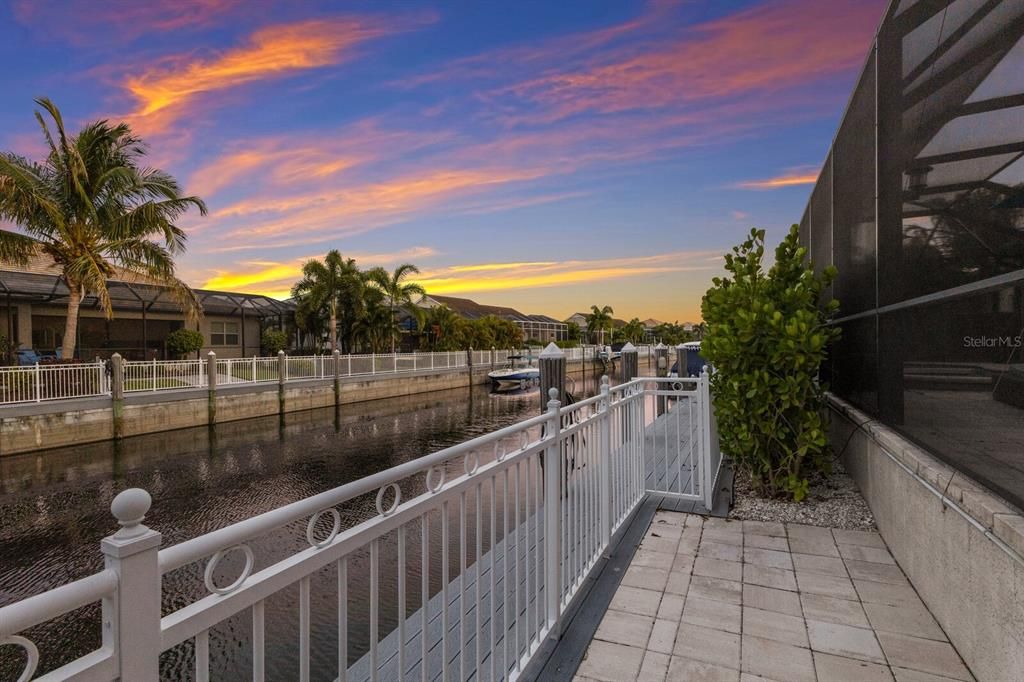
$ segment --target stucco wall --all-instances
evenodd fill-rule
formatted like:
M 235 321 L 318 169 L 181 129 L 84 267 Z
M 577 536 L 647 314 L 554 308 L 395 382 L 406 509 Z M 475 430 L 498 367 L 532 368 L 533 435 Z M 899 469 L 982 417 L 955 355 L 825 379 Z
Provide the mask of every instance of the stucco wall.
M 1024 680 L 1024 516 L 1008 504 L 893 431 L 841 400 L 833 399 L 832 438 L 838 448 L 848 442 L 841 458 L 871 507 L 879 528 L 891 552 L 979 681 L 1007 681 Z

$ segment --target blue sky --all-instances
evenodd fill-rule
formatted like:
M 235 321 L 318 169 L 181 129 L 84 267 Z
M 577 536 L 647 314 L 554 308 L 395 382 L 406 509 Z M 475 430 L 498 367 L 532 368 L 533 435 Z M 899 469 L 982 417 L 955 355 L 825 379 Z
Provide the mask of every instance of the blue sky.
M 38 158 L 44 146 L 32 116 L 34 96 L 46 95 L 58 103 L 72 127 L 100 117 L 127 120 L 150 143 L 150 162 L 171 172 L 211 207 L 209 217 L 188 216 L 189 252 L 178 262 L 181 276 L 195 286 L 285 295 L 304 260 L 336 247 L 365 266 L 415 262 L 427 290 L 564 317 L 591 304 L 612 305 L 619 317 L 697 320 L 701 295 L 720 268 L 720 256 L 752 226 L 765 227 L 774 242 L 800 215 L 885 5 L 881 0 L 668 1 L 620 2 L 279 3 L 206 0 L 130 4 L 24 0 L 0 8 L 0 56 L 5 64 L 0 119 L 0 147 Z

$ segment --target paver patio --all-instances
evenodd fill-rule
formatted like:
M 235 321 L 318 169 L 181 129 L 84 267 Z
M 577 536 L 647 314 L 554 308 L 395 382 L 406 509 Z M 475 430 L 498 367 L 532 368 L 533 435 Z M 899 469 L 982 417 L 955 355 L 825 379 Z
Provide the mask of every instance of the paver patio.
M 937 682 L 974 679 L 889 552 L 878 532 L 851 531 L 792 524 L 734 521 L 660 510 L 655 516 L 598 629 L 574 678 L 580 682 L 638 680 L 645 682 L 685 681 L 868 682 Z

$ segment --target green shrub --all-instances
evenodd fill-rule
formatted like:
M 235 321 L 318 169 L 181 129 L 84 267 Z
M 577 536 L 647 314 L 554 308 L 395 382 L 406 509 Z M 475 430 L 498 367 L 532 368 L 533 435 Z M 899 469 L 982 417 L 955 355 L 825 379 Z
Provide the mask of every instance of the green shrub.
M 277 355 L 279 351 L 288 349 L 288 336 L 286 332 L 280 330 L 268 329 L 262 332 L 261 343 L 264 352 L 268 355 Z
M 702 300 L 703 318 L 707 327 L 700 352 L 715 369 L 711 382 L 722 450 L 749 473 L 756 492 L 770 496 L 787 496 L 799 501 L 807 495 L 809 471 L 827 468 L 829 462 L 826 424 L 824 420 L 824 387 L 818 383 L 819 366 L 826 357 L 828 344 L 839 336 L 838 328 L 826 325 L 839 306 L 835 301 L 819 308 L 820 294 L 836 274 L 831 265 L 819 277 L 805 260 L 806 250 L 798 244 L 798 228 L 795 224 L 775 252 L 775 262 L 766 273 L 763 264 L 765 231 L 752 229 L 749 238 L 724 257 L 727 277 L 716 278 Z
M 168 334 L 165 341 L 168 350 L 173 356 L 182 357 L 188 354 L 200 351 L 203 347 L 205 342 L 202 333 L 195 330 L 180 328 Z

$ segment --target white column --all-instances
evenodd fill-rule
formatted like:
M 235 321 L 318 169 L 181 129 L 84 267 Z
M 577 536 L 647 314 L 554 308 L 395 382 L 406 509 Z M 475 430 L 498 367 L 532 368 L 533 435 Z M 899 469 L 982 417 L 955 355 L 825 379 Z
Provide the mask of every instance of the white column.
M 611 405 L 610 384 L 608 376 L 601 376 L 601 385 L 600 390 L 602 398 L 599 404 L 600 414 L 600 433 L 599 448 L 600 466 L 599 473 L 600 495 L 600 511 L 601 545 L 603 549 L 607 549 L 610 544 L 612 521 L 611 469 L 612 465 L 611 440 Z
M 122 527 L 118 532 L 101 540 L 101 550 L 105 557 L 105 567 L 118 573 L 118 588 L 115 595 L 103 600 L 103 644 L 113 647 L 119 662 L 119 679 L 143 682 L 157 682 L 159 675 L 159 658 L 161 650 L 161 576 L 158 563 L 161 534 L 141 524 L 151 505 L 151 497 L 145 490 L 135 488 L 123 491 L 112 501 L 111 510 Z
M 544 499 L 545 553 L 544 558 L 546 617 L 550 635 L 556 639 L 560 638 L 561 576 L 561 505 L 562 501 L 561 484 L 563 466 L 561 453 L 559 401 L 557 388 L 552 387 L 549 391 L 547 437 L 552 444 L 545 449 L 544 460 Z

